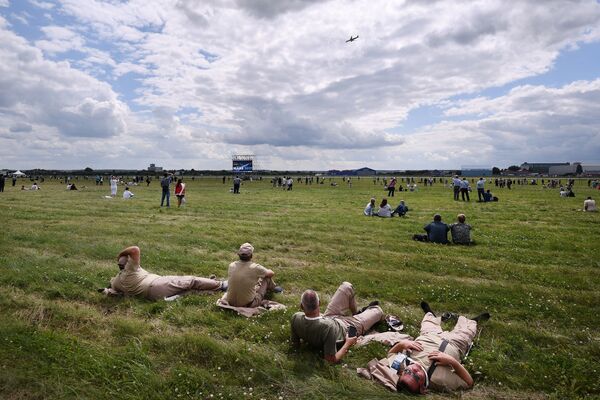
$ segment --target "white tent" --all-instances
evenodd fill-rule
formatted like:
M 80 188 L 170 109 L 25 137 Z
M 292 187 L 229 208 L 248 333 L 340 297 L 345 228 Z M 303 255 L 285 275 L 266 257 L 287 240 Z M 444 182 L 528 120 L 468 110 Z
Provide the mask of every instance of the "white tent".
M 23 177 L 27 175 L 19 170 L 18 170 L 15 172 L 11 174 L 15 177 Z

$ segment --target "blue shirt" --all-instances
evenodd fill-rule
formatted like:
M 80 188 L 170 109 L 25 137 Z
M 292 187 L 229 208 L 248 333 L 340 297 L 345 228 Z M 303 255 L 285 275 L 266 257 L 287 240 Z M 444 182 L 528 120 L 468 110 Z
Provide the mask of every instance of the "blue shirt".
M 424 227 L 424 229 L 428 234 L 429 241 L 435 243 L 448 244 L 447 233 L 450 229 L 448 225 L 442 222 L 434 221 Z

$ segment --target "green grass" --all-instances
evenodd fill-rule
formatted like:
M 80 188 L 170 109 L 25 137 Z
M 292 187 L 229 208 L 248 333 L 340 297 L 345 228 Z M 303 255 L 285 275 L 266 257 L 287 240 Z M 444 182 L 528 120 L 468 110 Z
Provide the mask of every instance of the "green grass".
M 575 186 L 576 198 L 559 198 L 557 191 L 534 186 L 513 186 L 513 190 L 491 188 L 501 202 L 488 204 L 453 202 L 451 190 L 440 185 L 413 193 L 396 193 L 392 206 L 404 198 L 411 210 L 406 218 L 383 219 L 362 217 L 362 210 L 372 195 L 379 200 L 387 193 L 369 179 L 353 180 L 352 189 L 336 179 L 340 186 L 295 184 L 292 192 L 272 188 L 267 180 L 243 183 L 241 195 L 232 195 L 219 178 L 188 180 L 186 208 L 159 208 L 160 192 L 157 182 L 132 188 L 134 200 L 104 199 L 110 189 L 79 179 L 80 192 L 67 192 L 62 184 L 46 179 L 39 192 L 17 190 L 26 180 L 0 194 L 0 399 L 168 399 L 325 399 L 340 398 L 367 399 L 404 398 L 356 376 L 354 369 L 387 352 L 379 343 L 352 349 L 341 365 L 330 366 L 308 350 L 293 351 L 289 345 L 289 321 L 306 287 L 320 291 L 324 304 L 343 280 L 354 283 L 361 305 L 379 298 L 385 311 L 402 317 L 408 334 L 416 335 L 422 314 L 417 304 L 424 298 L 438 311 L 449 310 L 473 315 L 485 309 L 493 315 L 466 364 L 476 380 L 475 388 L 462 396 L 469 398 L 600 398 L 599 278 L 600 214 L 578 212 L 586 196 L 600 197 L 582 181 Z M 256 247 L 255 260 L 276 272 L 276 280 L 286 291 L 274 299 L 288 305 L 288 310 L 269 313 L 250 320 L 216 308 L 216 296 L 189 296 L 171 303 L 129 298 L 106 298 L 95 291 L 117 273 L 116 253 L 134 243 L 142 249 L 142 265 L 153 273 L 168 274 L 225 275 L 239 245 L 248 240 Z M 460 212 L 466 213 L 477 245 L 469 247 L 431 245 L 410 240 L 438 211 L 448 223 Z

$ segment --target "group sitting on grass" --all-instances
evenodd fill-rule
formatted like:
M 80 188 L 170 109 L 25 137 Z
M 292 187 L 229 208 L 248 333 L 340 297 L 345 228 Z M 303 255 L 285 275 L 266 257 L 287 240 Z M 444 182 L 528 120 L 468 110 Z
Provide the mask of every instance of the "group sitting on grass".
M 375 210 L 376 204 L 376 198 L 371 198 L 369 203 L 366 206 L 363 212 L 365 216 L 376 216 L 386 218 L 392 217 L 396 214 L 401 217 L 405 216 L 408 211 L 409 211 L 408 207 L 402 199 L 399 205 L 394 209 L 388 204 L 388 200 L 384 197 L 382 200 L 377 211 Z
M 467 217 L 463 214 L 459 214 L 457 217 L 457 222 L 449 225 L 443 222 L 441 214 L 435 214 L 432 221 L 423 228 L 428 233 L 425 235 L 417 234 L 413 235 L 413 239 L 419 241 L 441 244 L 450 244 L 447 233 L 451 231 L 452 243 L 463 245 L 475 244 L 471 239 L 470 232 L 472 228 L 469 224 L 465 223 Z

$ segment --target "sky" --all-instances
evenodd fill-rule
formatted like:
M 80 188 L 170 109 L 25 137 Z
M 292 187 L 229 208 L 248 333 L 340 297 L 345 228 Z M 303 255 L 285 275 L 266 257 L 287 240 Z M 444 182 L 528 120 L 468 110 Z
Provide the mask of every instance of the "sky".
M 370 169 L 458 169 L 464 166 L 503 167 L 524 162 L 583 162 L 600 164 L 600 0 L 426 0 L 128 0 L 0 0 L 0 169 L 84 169 L 145 169 L 151 163 L 170 169 L 231 169 L 232 154 L 255 154 L 255 168 L 289 170 Z M 359 39 L 346 42 L 351 35 Z

